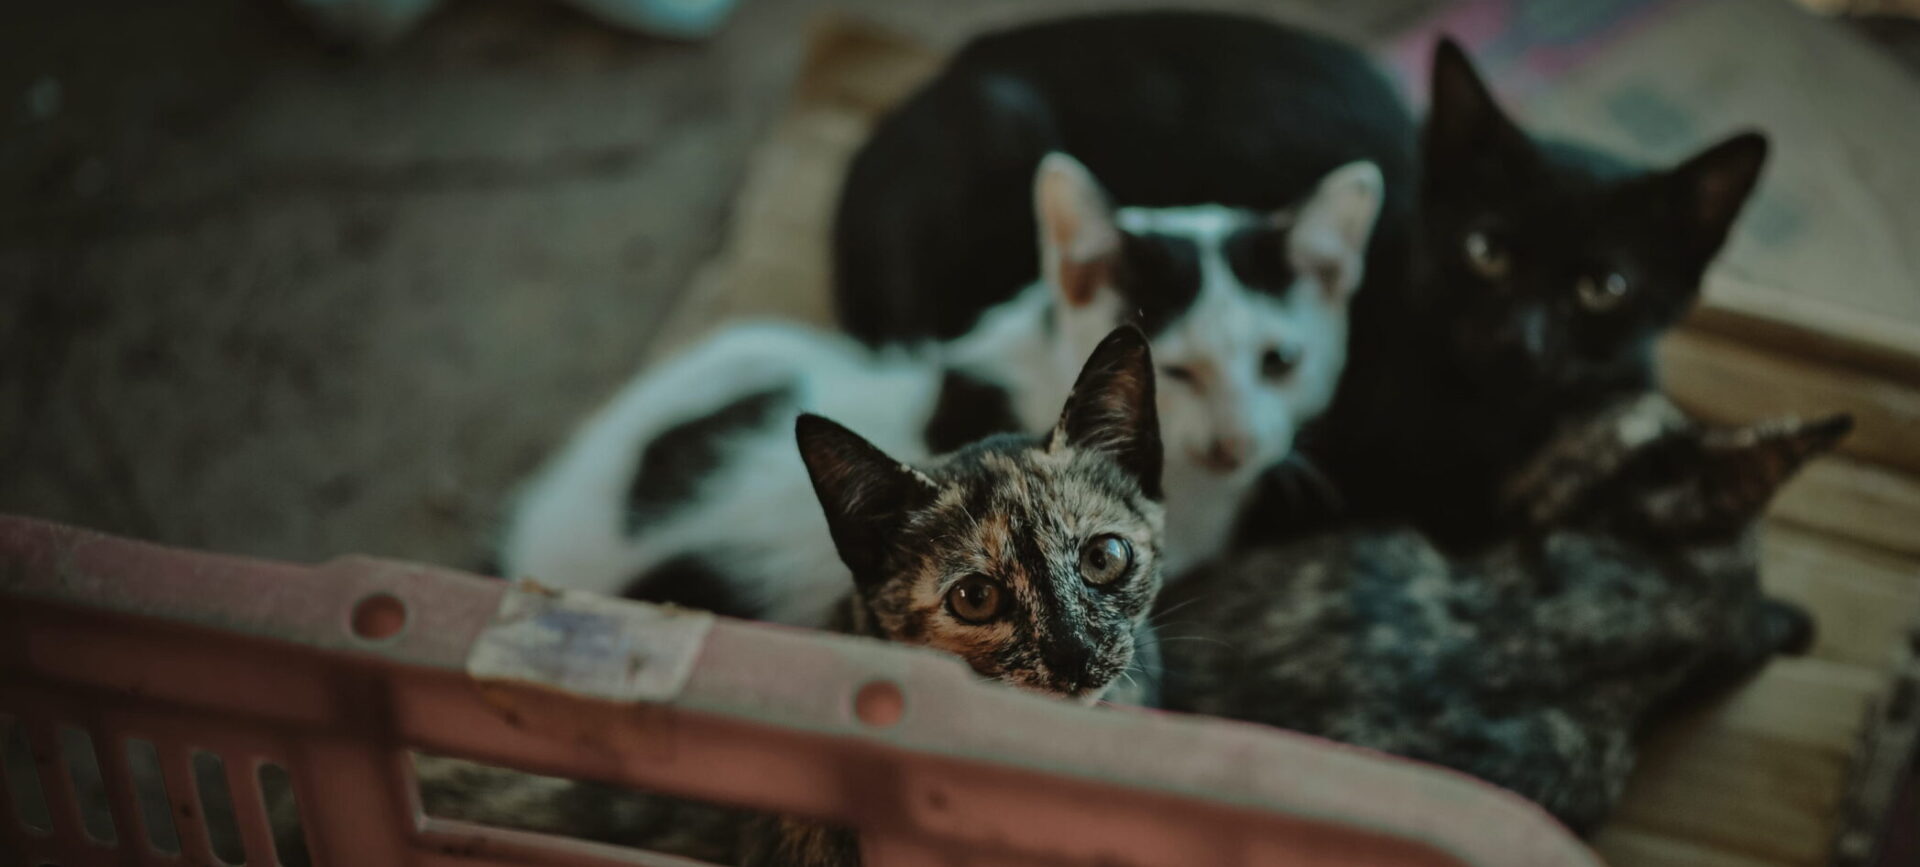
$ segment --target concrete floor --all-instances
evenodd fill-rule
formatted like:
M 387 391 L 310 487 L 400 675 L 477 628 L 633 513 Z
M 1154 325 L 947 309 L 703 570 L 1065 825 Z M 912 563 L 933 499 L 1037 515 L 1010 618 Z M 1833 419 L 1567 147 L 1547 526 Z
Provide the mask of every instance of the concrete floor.
M 782 106 L 813 15 L 836 8 L 945 46 L 983 27 L 1077 9 L 1164 4 L 1086 0 L 747 0 L 722 35 L 705 44 L 676 44 L 610 30 L 541 0 L 452 0 L 417 33 L 372 57 L 327 49 L 274 4 L 252 0 L 99 0 L 82 4 L 8 4 L 0 14 L 0 417 L 0 508 L 176 544 L 304 561 L 355 551 L 474 567 L 483 560 L 509 491 L 578 419 L 631 373 L 665 307 L 718 244 L 749 148 Z M 1427 0 L 1222 0 L 1205 4 L 1304 19 L 1356 37 L 1389 32 L 1420 17 Z
M 747 1 L 723 34 L 707 44 L 676 44 L 609 30 L 570 10 L 536 0 L 452 0 L 416 34 L 372 57 L 326 48 L 272 3 L 120 0 L 79 4 L 10 4 L 0 15 L 0 407 L 0 508 L 181 545 L 307 561 L 352 551 L 470 566 L 481 563 L 512 485 L 634 367 L 666 305 L 718 243 L 749 147 L 782 106 L 812 15 L 838 7 L 941 45 L 1022 17 L 1111 4 L 1083 0 Z M 1393 28 L 1418 14 L 1419 0 L 1345 3 L 1330 24 L 1358 35 Z M 1314 3 L 1211 3 L 1312 17 Z

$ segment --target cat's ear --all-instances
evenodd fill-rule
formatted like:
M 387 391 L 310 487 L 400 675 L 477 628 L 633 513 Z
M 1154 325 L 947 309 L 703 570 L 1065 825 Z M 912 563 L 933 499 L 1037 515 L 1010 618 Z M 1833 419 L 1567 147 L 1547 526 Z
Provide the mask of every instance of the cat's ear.
M 816 415 L 802 414 L 796 422 L 796 440 L 838 551 L 858 582 L 883 581 L 880 571 L 884 545 L 908 512 L 930 504 L 938 491 L 926 476 L 890 457 L 863 438 L 835 422 Z
M 1380 210 L 1384 194 L 1384 182 L 1379 168 L 1371 162 L 1360 161 L 1342 166 L 1324 178 L 1311 198 L 1300 209 L 1288 234 L 1289 251 L 1295 270 L 1315 280 L 1330 301 L 1343 305 L 1361 284 L 1368 242 Z
M 1673 511 L 1659 517 L 1676 529 L 1735 529 L 1758 519 L 1775 495 L 1810 459 L 1834 449 L 1853 428 L 1852 416 L 1842 413 L 1811 419 L 1783 419 L 1732 428 L 1714 428 L 1692 433 L 1697 448 L 1681 481 L 1686 495 L 1655 498 L 1653 504 Z
M 1429 111 L 1423 131 L 1427 183 L 1445 185 L 1452 181 L 1473 181 L 1460 175 L 1480 173 L 1477 168 L 1514 170 L 1531 163 L 1535 154 L 1527 137 L 1503 111 L 1464 50 L 1451 37 L 1442 37 L 1436 45 L 1432 66 Z
M 1147 337 L 1135 326 L 1126 324 L 1105 337 L 1089 357 L 1072 389 L 1059 422 L 1050 436 L 1049 449 L 1074 448 L 1104 452 L 1137 481 L 1145 495 L 1155 500 L 1161 499 L 1163 453 L 1157 414 L 1153 365 Z
M 1064 153 L 1053 151 L 1040 162 L 1034 182 L 1034 201 L 1039 229 L 1043 277 L 1067 306 L 1078 307 L 1091 303 L 1099 289 L 1110 280 L 1112 263 L 1120 248 L 1121 240 L 1108 196 L 1084 165 Z
M 1733 222 L 1754 190 L 1769 152 L 1768 140 L 1763 134 L 1750 131 L 1733 136 L 1706 149 L 1684 162 L 1669 173 L 1670 182 L 1681 203 L 1677 211 L 1696 248 L 1710 256 L 1723 244 Z

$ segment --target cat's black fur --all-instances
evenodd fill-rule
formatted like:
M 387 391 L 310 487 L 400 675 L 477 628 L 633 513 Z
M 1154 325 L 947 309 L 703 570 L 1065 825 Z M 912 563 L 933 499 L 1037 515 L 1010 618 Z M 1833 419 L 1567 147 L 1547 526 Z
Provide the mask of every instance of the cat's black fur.
M 726 580 L 724 571 L 713 566 L 696 554 L 677 556 L 645 572 L 622 594 L 624 598 L 656 604 L 663 604 L 708 611 L 721 616 L 751 619 L 757 610 L 753 600 L 744 596 Z
M 749 393 L 702 416 L 677 424 L 656 436 L 642 451 L 636 472 L 629 486 L 625 530 L 630 534 L 652 522 L 670 515 L 675 507 L 694 497 L 701 482 L 714 473 L 724 460 L 723 440 L 731 433 L 767 426 L 791 410 L 794 400 L 793 389 L 786 386 Z M 635 595 L 645 601 L 675 601 Z
M 1542 804 L 1576 831 L 1592 832 L 1612 808 L 1635 762 L 1634 739 L 1643 726 L 1673 704 L 1691 701 L 1752 672 L 1774 653 L 1805 651 L 1812 636 L 1807 614 L 1760 592 L 1756 535 L 1760 513 L 1773 493 L 1805 460 L 1834 446 L 1850 425 L 1845 417 L 1725 430 L 1697 428 L 1651 396 L 1560 436 L 1519 478 L 1514 505 L 1529 528 L 1470 555 L 1448 554 L 1407 526 L 1350 529 L 1231 556 L 1172 588 L 1162 604 L 1167 657 L 1166 704 L 1171 708 L 1267 723 L 1452 767 L 1501 785 Z
M 935 407 L 926 425 L 923 438 L 929 452 L 935 454 L 949 453 L 965 445 L 997 434 L 1017 432 L 1021 427 L 1008 390 L 992 380 L 959 370 L 948 370 L 943 376 Z
M 1063 19 L 981 36 L 964 47 L 938 76 L 891 113 L 853 158 L 838 207 L 833 234 L 836 306 L 840 323 L 855 336 L 872 343 L 959 336 L 986 310 L 1011 298 L 1040 274 L 1031 189 L 1036 166 L 1050 150 L 1070 153 L 1099 178 L 1116 205 L 1158 207 L 1213 203 L 1270 212 L 1298 203 L 1333 169 L 1356 160 L 1372 160 L 1384 175 L 1387 213 L 1409 202 L 1413 143 L 1409 115 L 1381 74 L 1348 46 L 1248 16 L 1158 11 Z M 1198 291 L 1175 281 L 1161 287 L 1139 285 L 1128 296 L 1166 317 L 1178 312 L 1177 294 Z M 1134 238 L 1126 260 L 1148 284 L 1166 251 L 1149 238 Z M 1375 230 L 1373 249 L 1398 246 Z M 1252 285 L 1263 275 L 1237 273 Z M 1382 216 L 1381 227 L 1405 224 Z
M 1462 548 L 1495 538 L 1508 524 L 1497 508 L 1497 491 L 1522 457 L 1532 453 L 1561 421 L 1656 384 L 1653 342 L 1693 306 L 1704 274 L 1757 180 L 1768 146 L 1759 134 L 1736 135 L 1670 170 L 1646 170 L 1582 147 L 1530 138 L 1503 113 L 1458 47 L 1444 40 L 1435 51 L 1432 106 L 1423 135 L 1423 168 L 1406 287 L 1377 287 L 1356 297 L 1348 367 L 1332 408 L 1303 438 L 1302 449 L 1336 484 L 1348 518 L 1410 520 L 1445 543 Z M 1297 516 L 1268 502 L 1247 523 L 1255 539 L 1298 525 Z M 1602 284 L 1616 274 L 1626 290 L 1610 308 L 1586 309 L 1580 281 Z M 1474 232 L 1490 244 L 1498 259 L 1469 255 Z
M 852 163 L 835 223 L 836 304 L 842 325 L 870 343 L 953 336 L 1037 275 L 1034 228 L 1025 182 L 1044 151 L 1061 149 L 1084 161 L 1120 204 L 1166 205 L 1211 202 L 1268 209 L 1296 199 L 1333 165 L 1366 158 L 1382 168 L 1387 195 L 1369 249 L 1363 290 L 1354 297 L 1348 367 L 1334 405 L 1296 444 L 1306 458 L 1273 472 L 1241 522 L 1247 542 L 1268 541 L 1337 519 L 1408 519 L 1457 548 L 1485 542 L 1507 525 L 1495 506 L 1497 486 L 1561 419 L 1653 383 L 1652 341 L 1692 306 L 1703 270 L 1720 248 L 1766 157 L 1766 140 L 1754 134 L 1733 137 L 1672 171 L 1648 170 L 1584 147 L 1530 138 L 1502 113 L 1457 45 L 1444 40 L 1435 52 L 1432 109 L 1423 133 L 1369 59 L 1350 46 L 1261 20 L 1212 13 L 1150 12 L 1062 19 L 984 36 L 967 45 L 940 75 L 886 118 Z M 1580 313 L 1576 281 L 1617 272 L 1628 281 L 1623 303 L 1602 315 Z M 1491 281 L 1463 256 L 1465 235 L 1477 229 L 1505 247 L 1506 276 Z M 1143 281 L 1128 297 L 1143 312 L 1178 308 L 1183 287 L 1164 279 Z M 1293 471 L 1304 465 L 1331 484 L 1303 485 Z

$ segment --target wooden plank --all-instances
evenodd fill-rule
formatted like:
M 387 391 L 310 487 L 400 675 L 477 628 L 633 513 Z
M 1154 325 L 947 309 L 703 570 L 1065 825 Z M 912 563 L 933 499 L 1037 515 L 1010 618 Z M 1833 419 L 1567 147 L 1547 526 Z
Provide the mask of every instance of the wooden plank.
M 1812 463 L 1782 491 L 1769 513 L 1774 519 L 1819 530 L 1847 539 L 1912 556 L 1920 556 L 1920 477 L 1842 457 L 1826 457 Z
M 1679 405 L 1703 417 L 1728 422 L 1742 422 L 1789 414 L 1813 415 L 1841 410 L 1853 413 L 1858 426 L 1841 448 L 1846 454 L 1920 473 L 1920 390 L 1866 373 L 1795 359 L 1740 344 L 1728 339 L 1684 329 L 1666 337 L 1661 346 L 1664 386 Z
M 1675 724 L 1684 729 L 1707 729 L 1716 734 L 1763 737 L 1775 744 L 1843 756 L 1850 752 L 1872 700 L 1887 680 L 1886 673 L 1875 669 L 1808 657 L 1774 659 L 1760 674 L 1727 695 L 1691 713 Z
M 1875 317 L 1858 311 L 1809 299 L 1806 294 L 1766 285 L 1721 268 L 1709 273 L 1703 300 L 1687 319 L 1687 326 L 1802 358 L 1855 369 L 1911 384 L 1920 383 L 1920 326 L 1898 319 Z
M 1790 862 L 1764 859 L 1748 854 L 1712 848 L 1618 822 L 1605 828 L 1594 837 L 1593 847 L 1610 867 L 1794 867 Z
M 1720 701 L 1658 726 L 1643 745 L 1641 761 L 1623 796 L 1617 820 L 1628 827 L 1762 860 L 1809 865 L 1821 863 L 1830 846 L 1849 757 L 1865 710 L 1884 682 L 1882 675 L 1864 668 L 1810 659 L 1777 660 L 1756 678 Z
M 1816 639 L 1810 657 L 1891 673 L 1899 663 L 1908 629 L 1920 619 L 1920 561 L 1777 521 L 1768 527 L 1763 538 L 1762 582 L 1768 592 L 1805 606 L 1816 620 Z
M 809 50 L 796 91 L 796 104 L 832 104 L 870 116 L 878 116 L 937 71 L 945 57 L 909 36 L 889 32 L 868 23 L 828 12 L 816 19 L 811 29 Z
M 1655 736 L 1645 747 L 1640 766 L 1623 796 L 1616 819 L 1621 823 L 1707 847 L 1783 863 L 1811 867 L 1822 862 L 1836 825 L 1839 791 L 1846 764 L 1844 755 L 1716 730 L 1675 726 Z

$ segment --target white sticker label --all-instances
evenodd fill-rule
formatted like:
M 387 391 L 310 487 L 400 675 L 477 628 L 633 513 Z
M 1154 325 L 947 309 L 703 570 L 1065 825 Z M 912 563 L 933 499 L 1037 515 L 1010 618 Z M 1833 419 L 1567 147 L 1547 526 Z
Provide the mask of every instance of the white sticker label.
M 491 625 L 476 640 L 467 658 L 467 671 L 474 679 L 530 682 L 584 696 L 620 702 L 663 702 L 672 700 L 684 686 L 715 617 L 708 612 L 653 606 L 588 594 L 556 592 L 522 584 L 505 594 Z

